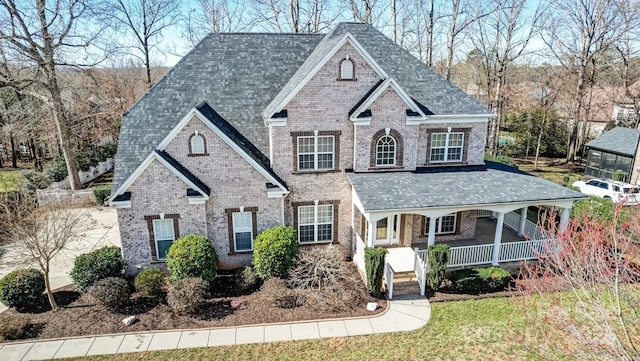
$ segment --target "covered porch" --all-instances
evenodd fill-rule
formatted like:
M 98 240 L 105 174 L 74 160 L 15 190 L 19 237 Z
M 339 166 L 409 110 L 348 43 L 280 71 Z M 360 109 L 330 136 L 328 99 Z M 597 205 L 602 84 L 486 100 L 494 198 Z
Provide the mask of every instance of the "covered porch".
M 426 248 L 435 243 L 447 244 L 452 248 L 448 267 L 462 267 L 518 261 L 536 258 L 547 249 L 553 241 L 552 237 L 535 223 L 526 219 L 528 207 L 537 206 L 555 207 L 561 215 L 559 225 L 559 231 L 565 230 L 569 220 L 569 212 L 575 200 L 585 198 L 582 194 L 511 168 L 503 169 L 487 167 L 462 167 L 436 171 L 385 173 L 353 173 L 349 175 L 352 186 L 354 242 L 354 262 L 364 270 L 364 248 L 378 246 L 388 247 L 385 277 L 392 293 L 393 274 L 413 272 L 424 295 L 429 267 Z

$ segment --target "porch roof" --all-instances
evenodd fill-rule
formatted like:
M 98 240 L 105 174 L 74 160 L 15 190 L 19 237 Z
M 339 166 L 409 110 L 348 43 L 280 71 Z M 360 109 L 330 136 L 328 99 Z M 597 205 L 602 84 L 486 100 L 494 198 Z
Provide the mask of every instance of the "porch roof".
M 413 209 L 439 207 L 492 205 L 510 203 L 522 203 L 543 204 L 547 202 L 585 199 L 584 195 L 546 180 L 495 162 L 486 162 L 485 166 L 475 166 L 428 168 L 419 169 L 413 172 L 357 173 L 348 173 L 348 177 L 363 207 L 365 212 L 401 209 Z

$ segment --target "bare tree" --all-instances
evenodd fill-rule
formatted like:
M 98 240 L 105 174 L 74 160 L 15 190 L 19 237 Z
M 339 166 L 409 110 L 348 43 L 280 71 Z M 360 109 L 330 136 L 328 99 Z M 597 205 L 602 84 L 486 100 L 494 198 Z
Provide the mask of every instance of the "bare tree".
M 152 85 L 151 69 L 152 53 L 157 50 L 164 32 L 169 28 L 176 25 L 181 17 L 181 2 L 176 0 L 113 0 L 113 17 L 117 25 L 122 26 L 134 36 L 133 44 L 130 46 L 138 52 L 131 54 L 136 57 L 142 62 L 146 69 L 146 81 L 149 87 Z
M 488 144 L 489 150 L 493 155 L 497 155 L 501 124 L 506 117 L 506 106 L 504 98 L 504 87 L 507 81 L 507 73 L 511 64 L 523 55 L 531 39 L 536 35 L 537 25 L 543 14 L 542 8 L 539 6 L 533 11 L 526 9 L 527 0 L 500 0 L 492 2 L 493 9 L 488 8 L 487 14 L 482 21 L 475 22 L 473 29 L 470 33 L 470 37 L 476 48 L 481 51 L 484 69 L 486 73 L 486 91 L 490 96 L 488 105 L 496 115 L 490 123 L 488 134 Z
M 635 282 L 640 275 L 640 244 L 636 243 L 640 231 L 640 215 L 636 209 L 617 207 L 612 210 L 612 202 L 604 203 L 598 199 L 582 201 L 585 212 L 577 212 L 566 231 L 555 228 L 555 213 L 543 218 L 553 236 L 557 237 L 556 243 L 541 253 L 539 262 L 524 264 L 524 274 L 519 284 L 525 295 L 536 295 L 538 304 L 548 304 L 551 310 L 544 318 L 545 325 L 562 330 L 574 346 L 573 356 L 579 359 L 613 359 L 640 360 L 640 354 L 637 336 L 640 331 L 640 300 Z M 606 208 L 599 218 L 592 215 L 603 211 L 602 207 Z M 533 321 L 541 319 L 534 316 Z
M 34 195 L 22 190 L 17 197 L 13 194 L 5 193 L 2 200 L 0 210 L 3 220 L 7 226 L 5 230 L 12 242 L 11 247 L 16 256 L 13 261 L 22 265 L 27 264 L 36 264 L 44 274 L 47 297 L 52 309 L 57 309 L 58 306 L 54 297 L 49 276 L 52 260 L 61 252 L 69 247 L 72 243 L 80 238 L 83 225 L 89 218 L 88 212 L 71 204 L 53 204 L 41 207 L 37 207 L 37 200 Z
M 59 81 L 59 71 L 61 67 L 72 66 L 93 65 L 97 61 L 86 60 L 87 64 L 79 64 L 78 59 L 91 59 L 90 49 L 96 46 L 97 37 L 101 34 L 102 29 L 94 20 L 90 1 L 60 0 L 50 3 L 45 0 L 37 0 L 32 3 L 13 0 L 0 0 L 0 53 L 2 62 L 0 66 L 0 87 L 10 87 L 39 98 L 46 102 L 50 107 L 59 141 L 69 176 L 71 188 L 75 190 L 82 188 L 78 173 L 77 163 L 72 151 L 71 136 L 69 125 L 70 119 L 62 94 L 62 87 Z
M 190 9 L 187 19 L 185 36 L 192 45 L 197 44 L 208 32 L 237 32 L 249 28 L 246 24 L 247 8 L 245 0 L 230 0 L 226 1 L 218 0 L 196 0 L 197 4 L 195 8 Z
M 332 26 L 341 13 L 341 3 L 334 2 L 328 0 L 253 0 L 253 10 L 255 14 L 255 21 L 261 27 L 270 31 L 298 33 L 318 33 Z
M 621 21 L 620 2 L 616 0 L 601 0 L 597 1 L 587 0 L 550 0 L 550 10 L 543 27 L 543 39 L 548 46 L 549 51 L 566 69 L 576 77 L 575 90 L 572 108 L 572 120 L 566 161 L 574 161 L 576 153 L 579 148 L 578 139 L 579 126 L 583 112 L 585 97 L 588 86 L 588 69 L 594 58 L 614 45 L 619 39 L 624 30 L 625 24 Z

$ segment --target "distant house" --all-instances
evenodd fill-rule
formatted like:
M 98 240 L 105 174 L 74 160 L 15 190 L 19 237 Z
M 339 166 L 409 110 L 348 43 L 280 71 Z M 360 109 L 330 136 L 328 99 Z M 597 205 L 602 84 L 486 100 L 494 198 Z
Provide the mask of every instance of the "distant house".
M 567 225 L 570 207 L 583 195 L 540 178 L 483 159 L 487 127 L 491 112 L 368 24 L 341 23 L 328 34 L 209 34 L 123 116 L 110 204 L 117 208 L 123 252 L 132 273 L 146 267 L 164 267 L 166 252 L 176 238 L 191 233 L 204 234 L 213 241 L 223 269 L 251 264 L 254 238 L 263 230 L 280 224 L 295 227 L 301 246 L 334 244 L 363 270 L 365 247 L 388 247 L 388 269 L 415 273 L 424 292 L 427 263 L 425 247 L 441 241 L 452 246 L 450 266 L 470 266 L 532 259 L 554 241 L 527 218 L 527 206 L 556 206 L 562 213 L 561 227 Z
M 599 178 L 614 179 L 615 172 L 621 172 L 623 176 L 622 180 L 627 182 L 638 184 L 640 180 L 639 175 L 640 160 L 638 156 L 638 144 L 640 133 L 638 129 L 617 127 L 603 134 L 586 144 L 587 162 L 585 173 L 587 176 Z

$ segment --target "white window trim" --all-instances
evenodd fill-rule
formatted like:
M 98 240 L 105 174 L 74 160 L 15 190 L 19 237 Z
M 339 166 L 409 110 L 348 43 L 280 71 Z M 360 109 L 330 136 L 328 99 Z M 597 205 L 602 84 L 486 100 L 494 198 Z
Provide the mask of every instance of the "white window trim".
M 320 205 L 316 204 L 314 205 L 298 206 L 298 242 L 302 244 L 329 243 L 333 242 L 335 227 L 334 221 L 335 217 L 335 209 L 333 204 L 322 204 Z M 331 238 L 330 240 L 326 240 L 318 241 L 318 225 L 325 225 L 328 224 L 332 225 Z M 300 226 L 308 226 L 313 225 L 314 229 L 313 233 L 314 237 L 313 241 L 309 241 L 303 242 L 300 239 Z M 331 211 L 331 222 L 318 223 L 318 207 L 323 207 L 326 206 L 330 207 Z M 300 209 L 307 207 L 313 207 L 314 215 L 313 224 L 309 223 L 302 223 L 300 218 L 301 214 Z
M 158 241 L 166 241 L 170 240 L 175 243 L 175 233 L 174 220 L 170 218 L 166 218 L 168 219 L 154 219 L 152 223 L 154 235 L 154 240 L 156 247 L 156 259 L 159 260 L 166 260 L 166 256 L 165 258 L 161 258 L 159 255 L 159 250 Z M 156 227 L 157 222 L 169 222 L 171 225 L 171 238 L 167 238 L 159 239 L 158 237 L 158 233 Z
M 398 143 L 396 139 L 390 135 L 384 135 L 378 139 L 375 146 L 376 148 L 376 155 L 375 166 L 378 167 L 389 167 L 396 166 L 397 148 L 397 143 Z M 385 138 L 390 138 L 393 142 L 393 150 L 392 163 L 388 164 L 379 164 L 380 159 L 381 161 L 380 155 L 381 153 L 379 149 L 379 145 L 380 141 Z
M 354 78 L 354 65 L 352 61 L 347 57 L 340 62 L 340 79 L 345 80 L 353 80 Z M 349 66 L 350 68 L 350 74 L 346 74 L 350 76 L 345 76 L 345 68 L 345 66 Z
M 201 155 L 206 153 L 205 138 L 200 134 L 195 133 L 197 134 L 192 135 L 190 139 L 191 154 L 197 155 Z M 194 141 L 198 138 L 199 138 L 201 142 L 201 149 L 196 149 L 195 145 L 194 147 Z
M 457 226 L 457 213 L 452 213 L 450 214 L 444 215 L 436 219 L 436 229 L 435 234 L 438 235 L 455 234 Z M 448 216 L 453 216 L 454 218 L 453 229 L 452 231 L 443 232 L 442 229 L 442 223 L 441 221 L 443 217 L 450 217 Z M 428 230 L 430 218 L 426 217 L 425 221 L 424 230 L 424 235 L 428 234 Z
M 464 158 L 463 153 L 464 155 L 464 136 L 465 136 L 464 132 L 449 132 L 445 133 L 431 133 L 431 139 L 430 154 L 429 159 L 430 163 L 456 163 L 461 162 Z M 463 137 L 461 138 L 462 144 L 460 147 L 452 147 L 449 145 L 450 135 L 459 134 Z M 445 143 L 444 147 L 433 147 L 433 136 L 443 134 L 444 134 L 446 135 L 445 139 Z M 460 155 L 460 159 L 449 160 L 449 148 L 461 148 Z M 444 149 L 444 160 L 432 160 L 433 149 Z
M 253 251 L 254 244 L 253 223 L 253 212 L 232 212 L 232 221 L 234 245 L 234 250 L 236 253 L 249 252 Z M 251 245 L 250 249 L 246 249 L 240 250 L 237 249 L 237 233 L 246 233 L 249 232 L 251 235 Z M 236 215 L 240 215 L 238 214 L 248 215 L 249 219 L 249 223 L 248 230 L 244 226 L 244 228 L 236 226 Z
M 335 160 L 336 143 L 334 135 L 314 135 L 310 136 L 297 136 L 297 168 L 299 172 L 306 172 L 319 171 L 332 170 L 336 169 Z M 318 152 L 318 138 L 332 138 L 332 144 L 333 150 L 331 153 L 331 158 L 332 168 L 318 168 L 318 156 L 321 154 L 330 154 L 327 152 Z M 314 165 L 313 169 L 300 169 L 300 155 L 308 155 L 313 154 Z M 300 152 L 300 139 L 313 139 L 314 147 L 313 153 L 307 152 Z

